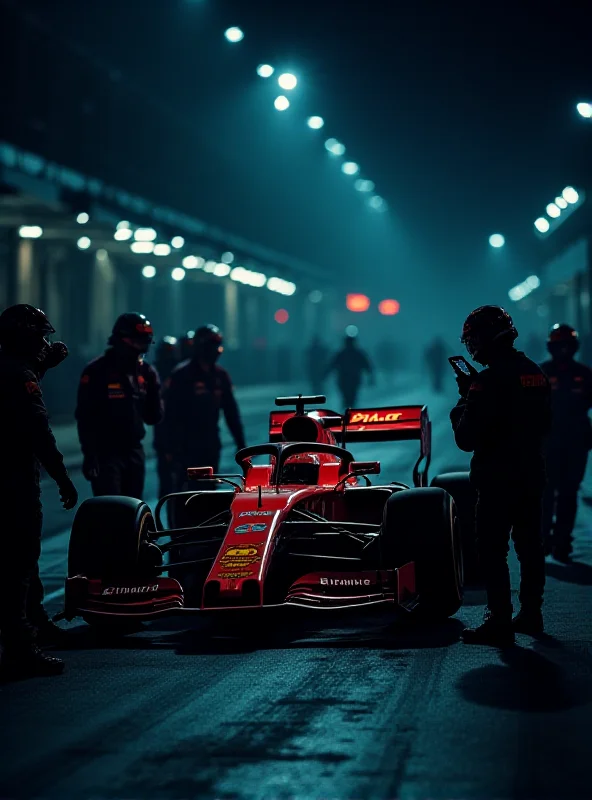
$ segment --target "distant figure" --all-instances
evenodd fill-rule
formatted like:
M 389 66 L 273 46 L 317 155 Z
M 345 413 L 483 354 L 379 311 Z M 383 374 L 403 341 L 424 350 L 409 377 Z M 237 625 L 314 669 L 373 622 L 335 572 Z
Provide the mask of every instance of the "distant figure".
M 588 413 L 592 405 L 592 370 L 575 360 L 574 356 L 580 347 L 578 333 L 570 325 L 556 323 L 550 331 L 547 347 L 552 359 L 540 364 L 551 384 L 552 408 L 553 413 L 551 433 L 547 441 L 546 452 L 547 481 L 543 504 L 543 530 L 545 538 L 545 550 L 561 562 L 570 562 L 572 548 L 572 535 L 576 519 L 579 487 L 584 477 L 589 451 L 592 447 L 592 429 Z
M 325 380 L 328 358 L 328 348 L 319 336 L 314 336 L 305 352 L 305 367 L 312 395 L 323 393 L 323 385 Z
M 347 335 L 345 339 L 344 346 L 333 358 L 329 364 L 326 372 L 327 376 L 333 372 L 337 373 L 337 383 L 342 396 L 343 406 L 347 408 L 355 407 L 358 393 L 364 372 L 368 374 L 370 382 L 374 382 L 373 368 L 369 359 L 365 352 L 356 345 L 356 337 Z
M 397 359 L 396 349 L 393 343 L 388 339 L 382 339 L 379 343 L 376 349 L 376 361 L 379 368 L 384 373 L 387 382 L 391 383 L 393 378 Z
M 195 334 L 195 331 L 189 330 L 179 338 L 177 343 L 179 362 L 192 358 Z
M 442 338 L 438 337 L 426 348 L 425 355 L 425 360 L 428 370 L 433 390 L 437 393 L 442 393 L 443 389 L 443 381 L 446 368 L 446 361 L 447 351 L 446 346 Z
M 157 425 L 154 429 L 153 445 L 157 456 L 157 470 L 159 482 L 159 498 L 173 492 L 174 483 L 173 474 L 173 466 L 167 452 L 164 431 L 164 425 Z M 165 336 L 158 344 L 155 351 L 154 365 L 165 388 L 166 383 L 173 370 L 180 361 L 179 354 L 178 341 L 175 337 Z

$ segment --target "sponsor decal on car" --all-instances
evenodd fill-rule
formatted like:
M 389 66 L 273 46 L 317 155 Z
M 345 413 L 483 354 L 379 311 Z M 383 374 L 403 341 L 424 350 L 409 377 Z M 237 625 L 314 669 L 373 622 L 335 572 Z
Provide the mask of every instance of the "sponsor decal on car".
M 223 569 L 228 571 L 241 570 L 261 561 L 261 557 L 259 549 L 265 543 L 259 543 L 254 545 L 235 545 L 227 547 L 225 552 L 220 559 L 219 564 Z
M 257 510 L 252 510 L 250 511 L 243 511 L 239 513 L 239 517 L 249 517 L 272 516 L 276 512 L 271 511 Z
M 243 571 L 227 572 L 220 572 L 217 577 L 221 579 L 238 579 L 250 577 L 254 574 L 252 570 L 241 570 Z
M 107 587 L 102 591 L 102 595 L 110 596 L 113 595 L 136 594 L 144 594 L 158 591 L 159 587 L 157 583 L 153 585 L 126 587 L 115 587 L 113 586 Z
M 257 523 L 259 524 L 245 524 L 238 526 L 234 529 L 234 533 L 238 534 L 263 532 L 268 528 L 267 524 Z
M 362 423 L 367 424 L 373 423 L 396 422 L 402 417 L 402 412 L 393 412 L 384 414 L 359 412 L 355 412 L 350 416 L 349 423 L 352 424 Z
M 332 578 L 320 577 L 320 584 L 330 586 L 370 586 L 372 582 L 368 579 L 348 578 Z

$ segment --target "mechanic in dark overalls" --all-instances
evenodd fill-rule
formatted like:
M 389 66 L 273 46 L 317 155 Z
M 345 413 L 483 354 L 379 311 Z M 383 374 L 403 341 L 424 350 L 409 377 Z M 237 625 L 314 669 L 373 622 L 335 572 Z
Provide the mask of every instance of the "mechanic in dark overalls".
M 543 446 L 551 421 L 549 382 L 540 368 L 513 346 L 518 333 L 508 313 L 498 306 L 483 306 L 472 312 L 465 321 L 461 339 L 472 358 L 486 368 L 473 377 L 457 379 L 461 398 L 450 414 L 456 442 L 460 449 L 474 454 L 471 463 L 471 481 L 477 491 L 476 522 L 477 548 L 487 594 L 487 608 L 484 623 L 474 629 L 464 629 L 463 638 L 466 643 L 488 644 L 500 646 L 513 643 L 515 631 L 534 635 L 543 631 L 542 607 L 545 577 L 542 531 L 542 498 L 545 481 Z M 513 620 L 509 570 L 507 562 L 510 532 L 520 564 L 520 611 Z
M 164 432 L 164 425 L 160 424 L 154 427 L 153 445 L 157 458 L 158 490 L 160 498 L 172 492 L 174 487 L 173 466 L 167 450 Z M 173 370 L 180 361 L 179 356 L 178 340 L 174 337 L 166 336 L 158 343 L 155 351 L 154 366 L 165 388 Z
M 120 315 L 116 322 L 105 354 L 89 363 L 83 371 L 79 387 L 76 414 L 79 437 L 84 458 L 83 474 L 91 483 L 94 495 L 121 495 L 142 499 L 145 479 L 145 455 L 142 443 L 145 433 L 145 424 L 156 425 L 161 421 L 163 414 L 159 377 L 155 369 L 145 362 L 144 358 L 153 340 L 153 328 L 143 314 L 131 312 Z
M 359 390 L 362 382 L 363 373 L 368 374 L 370 381 L 374 380 L 372 365 L 366 353 L 356 345 L 356 335 L 346 335 L 343 348 L 337 352 L 327 367 L 327 375 L 336 372 L 338 385 L 342 398 L 342 402 L 345 409 L 355 407 Z
M 551 359 L 540 365 L 551 383 L 553 418 L 551 432 L 546 449 L 547 482 L 543 506 L 543 523 L 546 551 L 563 563 L 569 562 L 572 550 L 572 535 L 576 518 L 579 487 L 584 477 L 589 451 L 592 447 L 592 429 L 588 413 L 592 405 L 592 370 L 576 361 L 574 357 L 579 348 L 579 337 L 574 328 L 565 324 L 555 324 L 550 332 L 547 344 Z
M 64 508 L 71 509 L 77 504 L 77 492 L 69 477 L 50 427 L 39 383 L 40 378 L 49 368 L 57 366 L 68 354 L 67 348 L 61 343 L 49 344 L 47 337 L 55 332 L 43 311 L 28 305 L 16 305 L 5 310 L 0 316 L 0 423 L 2 450 L 0 462 L 0 505 L 2 512 L 0 575 L 0 630 L 2 642 L 2 672 L 19 676 L 60 674 L 64 667 L 63 662 L 42 652 L 39 645 L 60 643 L 65 633 L 49 620 L 43 605 L 43 591 L 38 564 L 41 549 L 42 511 L 40 491 L 40 464 L 57 484 Z
M 223 350 L 223 337 L 215 325 L 205 325 L 195 332 L 193 357 L 176 367 L 169 379 L 165 393 L 165 433 L 169 454 L 175 465 L 176 488 L 180 489 L 185 482 L 187 468 L 193 466 L 212 466 L 216 473 L 219 468 L 221 442 L 219 428 L 219 415 L 222 410 L 238 450 L 245 447 L 244 431 L 229 374 L 216 364 Z

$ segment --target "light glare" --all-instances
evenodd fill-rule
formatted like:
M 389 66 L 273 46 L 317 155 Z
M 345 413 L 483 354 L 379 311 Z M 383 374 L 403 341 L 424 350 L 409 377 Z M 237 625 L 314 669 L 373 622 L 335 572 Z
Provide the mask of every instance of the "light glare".
M 227 40 L 232 43 L 236 43 L 241 41 L 244 37 L 244 33 L 240 28 L 236 26 L 232 26 L 225 31 L 224 35 Z
M 84 224 L 88 223 L 89 219 L 90 219 L 89 214 L 85 212 L 82 212 L 77 215 L 76 220 L 78 224 Z
M 22 225 L 19 229 L 19 237 L 24 238 L 36 239 L 41 237 L 43 233 L 42 227 L 34 225 Z
M 374 190 L 375 186 L 374 182 L 370 180 L 360 179 L 356 179 L 354 186 L 357 191 L 364 192 L 369 192 Z
M 133 242 L 130 247 L 132 252 L 139 254 L 146 254 L 153 253 L 154 249 L 154 245 L 153 242 L 145 242 L 141 241 L 139 242 Z
M 587 119 L 592 118 L 592 104 L 587 102 L 579 102 L 576 107 L 579 114 L 583 117 Z
M 549 217 L 554 218 L 558 218 L 561 213 L 561 209 L 554 203 L 549 203 L 546 207 L 546 211 Z
M 286 296 L 290 296 L 294 294 L 296 290 L 296 285 L 293 283 L 277 277 L 270 277 L 267 281 L 267 288 L 275 292 L 282 294 Z
M 554 202 L 559 208 L 563 210 L 563 209 L 567 208 L 568 204 L 566 200 L 562 197 L 556 197 Z
M 227 276 L 231 272 L 231 268 L 228 264 L 222 263 L 218 263 L 214 269 L 214 275 L 218 277 L 223 277 Z
M 221 261 L 226 264 L 231 264 L 234 260 L 234 255 L 231 251 L 227 251 L 223 253 L 221 257 Z
M 143 277 L 147 278 L 148 279 L 154 278 L 156 275 L 156 270 L 155 266 L 147 265 L 143 267 L 142 272 Z
M 154 255 L 159 256 L 168 256 L 171 251 L 170 245 L 163 243 L 159 243 L 154 246 Z
M 288 109 L 290 105 L 288 98 L 282 95 L 280 95 L 275 99 L 274 104 L 275 108 L 279 111 L 284 111 Z
M 118 241 L 127 241 L 132 238 L 133 234 L 132 230 L 128 228 L 121 228 L 116 230 L 114 234 L 114 239 Z
M 156 231 L 152 228 L 139 228 L 134 232 L 134 237 L 136 241 L 153 241 L 156 239 L 157 235 Z
M 321 129 L 324 125 L 324 121 L 322 117 L 318 116 L 312 116 L 308 118 L 307 123 L 308 127 L 315 130 Z
M 549 232 L 550 225 L 549 221 L 543 217 L 539 217 L 534 223 L 535 227 L 539 232 L 544 233 Z
M 325 147 L 328 151 L 330 153 L 335 156 L 341 156 L 345 154 L 346 150 L 345 146 L 338 141 L 334 138 L 329 138 L 325 143 Z
M 298 82 L 296 76 L 290 73 L 284 73 L 279 76 L 278 81 L 279 86 L 283 89 L 288 91 L 293 90 L 296 86 Z
M 176 281 L 180 281 L 184 279 L 186 274 L 184 269 L 181 267 L 176 267 L 171 271 L 171 275 L 172 279 Z
M 174 236 L 171 241 L 171 244 L 173 248 L 178 249 L 182 248 L 184 246 L 185 242 L 184 238 L 181 236 Z
M 311 303 L 316 304 L 320 303 L 323 299 L 323 295 L 321 291 L 317 289 L 313 290 L 309 293 L 309 299 Z
M 382 211 L 386 210 L 386 204 L 382 197 L 376 195 L 372 197 L 368 202 L 371 208 L 378 211 Z
M 570 204 L 574 204 L 578 202 L 579 198 L 578 192 L 572 187 L 568 186 L 563 190 L 562 195 L 565 200 Z
M 341 168 L 343 173 L 349 175 L 356 175 L 359 171 L 359 165 L 354 162 L 344 162 Z
M 264 78 L 268 78 L 272 76 L 274 72 L 274 68 L 268 64 L 260 64 L 257 68 L 257 73 L 260 77 Z
M 91 245 L 91 239 L 87 236 L 83 236 L 78 239 L 77 244 L 78 248 L 82 250 L 84 250 L 88 249 Z
M 505 239 L 503 235 L 495 233 L 497 234 L 492 234 L 489 238 L 489 243 L 491 247 L 495 248 L 499 248 L 503 247 L 505 243 Z

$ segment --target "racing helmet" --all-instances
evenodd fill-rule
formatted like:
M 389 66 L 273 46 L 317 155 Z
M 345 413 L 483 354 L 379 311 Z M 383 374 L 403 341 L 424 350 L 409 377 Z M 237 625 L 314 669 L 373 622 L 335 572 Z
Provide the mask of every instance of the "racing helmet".
M 466 347 L 470 357 L 480 363 L 487 363 L 482 359 L 486 359 L 491 346 L 502 342 L 510 344 L 517 338 L 518 334 L 510 315 L 501 306 L 487 305 L 479 307 L 471 312 L 465 320 L 460 340 Z
M 300 453 L 287 458 L 283 466 L 280 480 L 280 484 L 297 484 L 314 485 L 318 483 L 320 464 L 318 456 L 306 453 Z
M 556 323 L 550 330 L 547 342 L 547 348 L 550 354 L 555 357 L 560 357 L 569 358 L 573 357 L 578 350 L 580 345 L 578 332 L 570 325 L 563 323 Z
M 210 324 L 198 328 L 195 332 L 194 341 L 196 356 L 203 358 L 208 362 L 215 362 L 219 358 L 223 351 L 223 337 L 219 328 L 216 325 Z
M 143 314 L 136 312 L 126 312 L 118 317 L 115 323 L 109 340 L 109 344 L 116 345 L 120 343 L 124 343 L 128 345 L 139 353 L 143 354 L 147 353 L 153 341 L 153 329 L 151 324 Z
M 25 356 L 41 361 L 49 350 L 50 345 L 46 337 L 56 332 L 46 314 L 40 309 L 28 304 L 18 304 L 5 309 L 0 316 L 0 344 L 4 349 L 20 353 Z
M 178 341 L 181 362 L 191 358 L 194 353 L 194 344 L 195 330 L 188 330 L 185 334 L 181 335 Z

